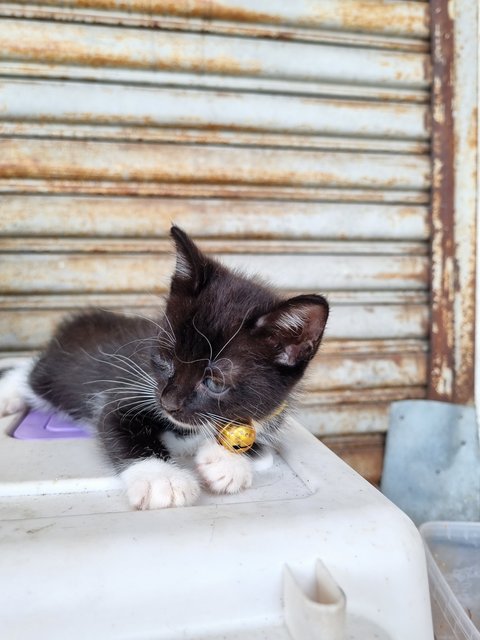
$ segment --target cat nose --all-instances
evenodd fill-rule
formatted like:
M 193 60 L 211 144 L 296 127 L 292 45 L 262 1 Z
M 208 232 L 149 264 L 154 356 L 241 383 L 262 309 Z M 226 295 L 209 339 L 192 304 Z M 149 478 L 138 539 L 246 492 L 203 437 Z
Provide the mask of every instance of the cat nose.
M 173 412 L 178 411 L 181 407 L 181 403 L 178 397 L 175 392 L 171 390 L 167 390 L 162 394 L 161 399 L 162 406 L 168 411 Z

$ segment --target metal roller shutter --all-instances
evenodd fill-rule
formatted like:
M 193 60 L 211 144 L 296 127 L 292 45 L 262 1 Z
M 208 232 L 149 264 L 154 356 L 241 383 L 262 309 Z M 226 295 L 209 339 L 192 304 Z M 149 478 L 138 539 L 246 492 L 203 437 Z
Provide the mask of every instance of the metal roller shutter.
M 312 366 L 301 418 L 318 435 L 386 430 L 388 404 L 394 399 L 423 397 L 426 392 L 429 311 L 430 69 L 428 3 L 395 0 L 326 0 L 285 3 L 262 0 L 236 2 L 67 0 L 38 3 L 3 3 L 0 7 L 0 233 L 3 287 L 0 299 L 0 348 L 4 353 L 38 350 L 58 319 L 68 310 L 88 304 L 152 313 L 156 303 L 154 295 L 165 291 L 172 264 L 167 234 L 171 219 L 188 229 L 207 251 L 219 255 L 227 263 L 263 274 L 286 291 L 318 290 L 328 295 L 333 310 L 322 357 Z

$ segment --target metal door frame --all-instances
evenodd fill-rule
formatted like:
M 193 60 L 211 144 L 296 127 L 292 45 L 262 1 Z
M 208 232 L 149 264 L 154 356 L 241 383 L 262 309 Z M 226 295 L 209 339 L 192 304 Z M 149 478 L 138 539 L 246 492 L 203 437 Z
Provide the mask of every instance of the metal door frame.
M 431 259 L 431 330 L 428 398 L 464 404 L 473 404 L 475 396 L 475 318 L 477 217 L 477 141 L 478 119 L 477 109 L 478 39 L 478 5 L 476 0 L 460 0 L 454 4 L 446 0 L 431 0 L 433 85 L 432 98 L 432 197 L 431 220 L 432 230 Z

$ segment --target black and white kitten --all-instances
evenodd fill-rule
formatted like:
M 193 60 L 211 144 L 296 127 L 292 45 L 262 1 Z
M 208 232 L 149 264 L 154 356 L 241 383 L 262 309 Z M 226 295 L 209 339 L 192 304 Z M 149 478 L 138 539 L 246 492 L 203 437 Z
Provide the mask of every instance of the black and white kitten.
M 301 295 L 285 300 L 263 284 L 234 272 L 203 254 L 185 232 L 174 225 L 170 231 L 176 245 L 176 266 L 165 308 L 155 321 L 138 316 L 132 317 L 101 310 L 88 310 L 65 320 L 58 329 L 42 355 L 11 370 L 0 381 L 0 415 L 14 412 L 26 404 L 38 408 L 54 408 L 94 426 L 103 449 L 125 482 L 130 503 L 136 509 L 150 509 L 193 504 L 199 493 L 199 480 L 192 472 L 171 461 L 171 456 L 182 454 L 194 455 L 199 478 L 211 490 L 218 493 L 234 493 L 250 486 L 252 479 L 252 457 L 280 437 L 285 413 L 282 409 L 319 346 L 328 316 L 328 304 L 321 295 Z M 228 422 L 254 423 L 258 439 L 249 454 L 233 454 L 217 442 L 218 430 Z

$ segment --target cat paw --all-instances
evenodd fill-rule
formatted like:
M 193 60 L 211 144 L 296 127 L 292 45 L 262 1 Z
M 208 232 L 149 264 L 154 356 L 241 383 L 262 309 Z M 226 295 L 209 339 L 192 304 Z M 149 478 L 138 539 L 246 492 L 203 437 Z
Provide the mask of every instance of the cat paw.
M 23 399 L 20 395 L 16 394 L 4 395 L 0 393 L 0 417 L 8 416 L 25 410 L 27 406 Z
M 10 371 L 5 373 L 3 379 L 0 379 L 0 417 L 6 416 L 25 410 L 27 405 L 21 393 L 18 392 L 18 388 L 16 371 Z
M 195 502 L 200 492 L 200 487 L 195 477 L 189 471 L 176 466 L 171 463 L 154 458 L 149 458 L 132 464 L 120 474 L 126 486 L 128 499 L 132 507 L 138 510 L 157 509 L 175 506 L 188 506 Z
M 235 454 L 228 451 L 223 447 L 215 443 L 207 443 L 200 448 L 196 456 L 196 462 L 197 468 L 201 477 L 210 490 L 216 493 L 226 493 L 233 494 L 250 487 L 252 483 L 252 470 L 250 461 L 241 454 Z
M 19 359 L 10 359 L 0 360 L 0 417 L 10 415 L 25 410 L 28 405 L 26 398 L 26 394 L 29 389 L 28 380 L 28 376 L 34 363 L 33 359 L 17 358 Z

